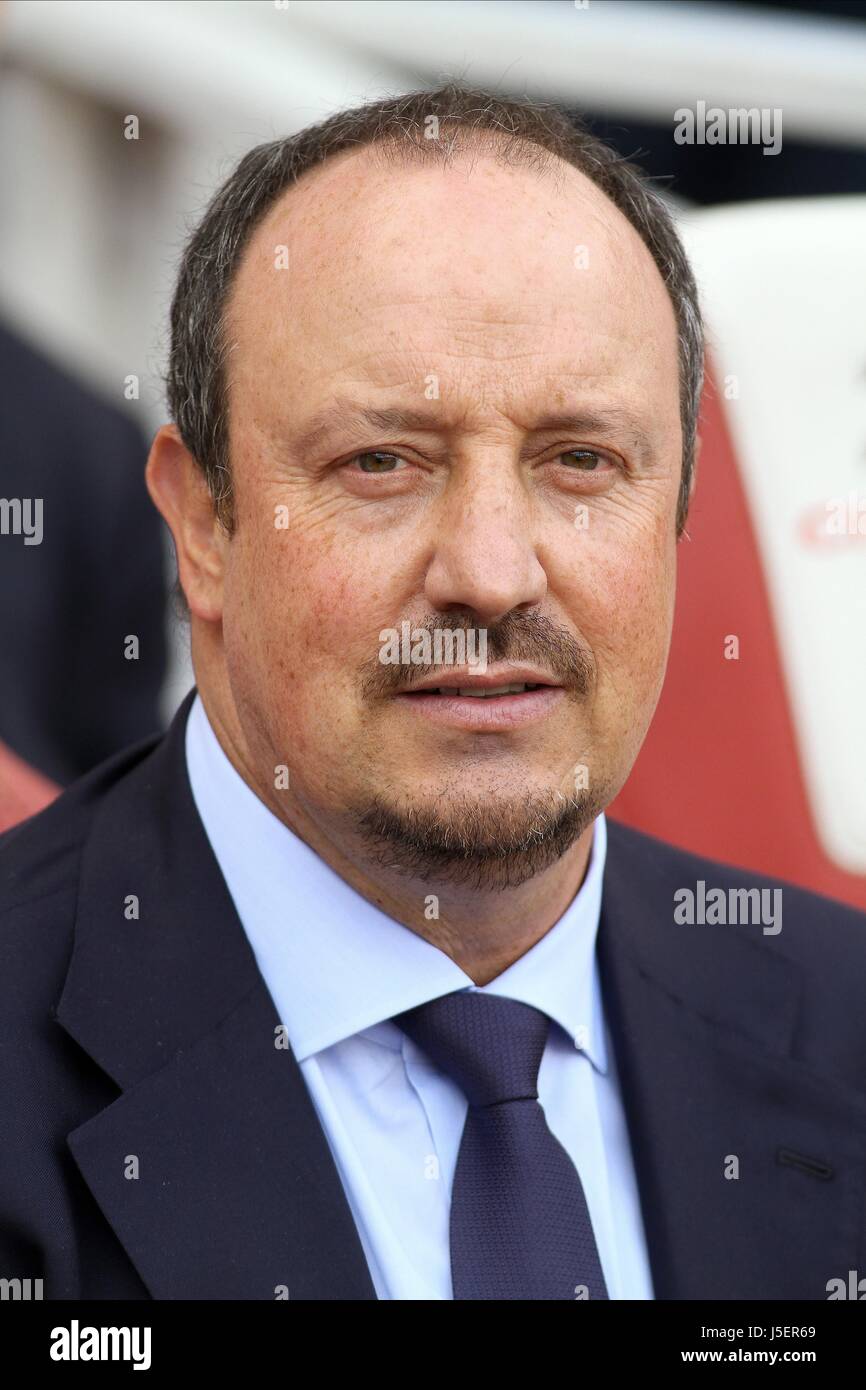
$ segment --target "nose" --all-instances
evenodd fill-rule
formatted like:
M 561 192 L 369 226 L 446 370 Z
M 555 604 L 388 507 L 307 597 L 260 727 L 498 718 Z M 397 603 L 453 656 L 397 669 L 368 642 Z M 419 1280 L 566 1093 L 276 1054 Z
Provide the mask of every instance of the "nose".
M 434 554 L 425 577 L 425 597 L 433 608 L 441 612 L 454 607 L 469 608 L 485 623 L 495 623 L 514 609 L 539 604 L 547 592 L 547 575 L 537 556 L 533 527 L 533 507 L 522 480 L 501 458 L 481 462 L 469 461 L 459 480 L 452 476 L 437 521 L 438 532 Z

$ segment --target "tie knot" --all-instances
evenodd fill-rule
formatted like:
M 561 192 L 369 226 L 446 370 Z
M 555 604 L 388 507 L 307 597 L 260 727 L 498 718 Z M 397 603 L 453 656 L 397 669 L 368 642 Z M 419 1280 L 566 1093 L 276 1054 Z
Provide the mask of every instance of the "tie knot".
M 521 1002 L 473 991 L 462 991 L 440 997 L 396 1016 L 393 1020 L 435 1064 L 458 1084 L 472 1106 L 490 1106 L 512 1100 L 537 1098 L 537 1078 L 551 1020 L 544 1012 Z

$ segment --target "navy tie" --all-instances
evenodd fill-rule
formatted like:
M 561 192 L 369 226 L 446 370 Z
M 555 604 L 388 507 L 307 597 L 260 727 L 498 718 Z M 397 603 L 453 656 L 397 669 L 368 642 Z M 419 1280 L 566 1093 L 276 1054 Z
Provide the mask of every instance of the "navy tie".
M 551 1021 L 545 1013 L 521 1002 L 473 991 L 463 991 L 443 996 L 393 1018 L 434 1064 L 455 1081 L 469 1101 L 452 1187 L 450 1233 L 453 1298 L 461 1300 L 608 1299 L 583 1187 L 573 1162 L 549 1128 L 538 1097 L 537 1079 Z

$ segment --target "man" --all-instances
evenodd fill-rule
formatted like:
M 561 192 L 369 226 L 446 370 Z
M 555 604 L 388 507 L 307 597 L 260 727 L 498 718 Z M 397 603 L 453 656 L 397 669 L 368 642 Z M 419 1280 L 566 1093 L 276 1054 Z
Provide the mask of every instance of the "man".
M 196 683 L 166 735 L 107 762 L 3 844 L 4 1018 L 12 1019 L 3 1094 L 7 1158 L 0 1222 L 3 1273 L 43 1278 L 48 1298 L 433 1299 L 821 1298 L 859 1259 L 866 1159 L 862 917 L 840 905 L 688 855 L 604 820 L 644 738 L 662 683 L 672 619 L 676 550 L 691 492 L 703 345 L 694 282 L 665 209 L 637 171 L 553 109 L 453 86 L 369 105 L 250 153 L 216 196 L 186 251 L 173 307 L 169 395 L 175 422 L 159 431 L 146 468 L 150 493 L 171 529 L 190 618 Z

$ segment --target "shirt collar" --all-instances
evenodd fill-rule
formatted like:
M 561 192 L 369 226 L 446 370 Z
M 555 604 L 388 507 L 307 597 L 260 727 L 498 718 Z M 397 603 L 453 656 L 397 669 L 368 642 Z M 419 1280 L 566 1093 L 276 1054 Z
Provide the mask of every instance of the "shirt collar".
M 254 953 L 298 1061 L 360 1031 L 389 1047 L 400 1048 L 403 1034 L 390 1020 L 397 1014 L 455 990 L 479 988 L 447 954 L 371 904 L 269 810 L 238 773 L 222 748 L 197 693 L 188 718 L 185 741 L 188 774 L 196 807 Z M 547 1012 L 602 1073 L 608 1070 L 595 951 L 607 836 L 603 814 L 595 822 L 589 867 L 580 889 L 559 921 L 527 952 L 482 989 L 486 992 L 519 1000 Z

